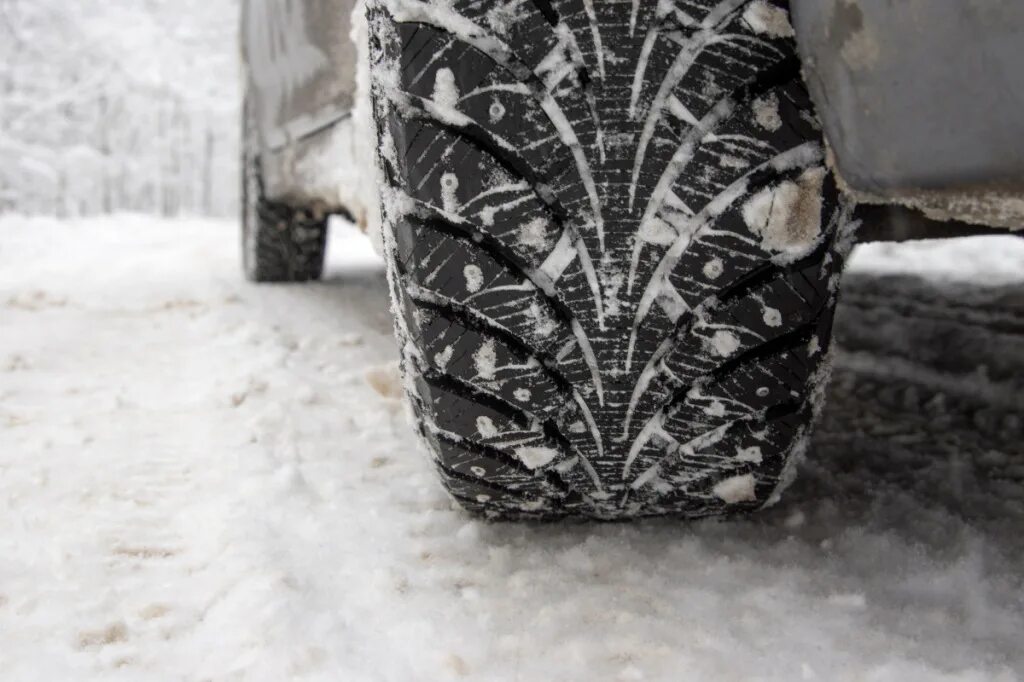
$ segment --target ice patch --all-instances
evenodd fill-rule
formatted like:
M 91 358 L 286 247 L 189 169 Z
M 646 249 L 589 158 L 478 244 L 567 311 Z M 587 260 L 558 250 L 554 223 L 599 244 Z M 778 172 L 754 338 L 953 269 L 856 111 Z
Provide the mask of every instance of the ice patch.
M 666 246 L 673 244 L 679 235 L 668 223 L 663 220 L 657 219 L 642 222 L 639 232 L 639 238 L 646 242 Z
M 476 293 L 483 287 L 483 275 L 481 269 L 475 265 L 471 264 L 464 267 L 463 272 L 466 284 L 466 289 L 471 293 Z
M 432 98 L 434 102 L 443 107 L 450 109 L 457 109 L 460 98 L 454 75 L 451 69 L 447 68 L 441 68 L 436 73 L 433 93 Z
M 806 252 L 814 245 L 820 235 L 822 202 L 822 186 L 826 171 L 822 166 L 806 170 L 795 182 L 788 180 L 758 192 L 747 201 L 742 210 L 744 220 L 751 231 L 760 237 L 763 249 L 793 256 Z
M 535 251 L 542 251 L 549 247 L 546 228 L 548 223 L 542 218 L 535 218 L 519 227 L 517 242 L 520 245 Z
M 546 338 L 556 331 L 557 327 L 557 323 L 549 317 L 537 302 L 532 302 L 530 306 L 530 314 L 534 321 L 534 331 L 538 338 Z
M 540 446 L 517 447 L 515 454 L 520 461 L 531 470 L 543 467 L 550 463 L 557 456 L 558 451 L 552 448 Z
M 753 101 L 753 110 L 755 115 L 755 119 L 760 126 L 768 131 L 773 132 L 777 131 L 782 126 L 782 122 L 779 112 L 779 102 L 777 97 L 773 92 L 766 95 Z
M 772 5 L 764 0 L 755 0 L 744 10 L 743 21 L 756 33 L 775 38 L 793 37 L 794 32 L 786 10 Z
M 817 335 L 814 335 L 808 343 L 808 355 L 811 357 L 820 352 L 821 349 L 819 339 Z
M 734 504 L 749 501 L 756 501 L 755 482 L 753 475 L 749 474 L 745 474 L 728 478 L 720 482 L 714 486 L 713 491 L 716 496 L 728 504 Z
M 487 339 L 474 354 L 474 362 L 479 378 L 486 380 L 492 380 L 495 378 L 497 358 L 494 339 Z
M 778 327 L 782 325 L 782 317 L 779 310 L 771 307 L 765 307 L 763 311 L 763 320 L 766 325 L 770 327 Z
M 494 217 L 500 207 L 488 206 L 480 210 L 478 215 L 484 226 L 493 226 L 494 222 Z
M 705 414 L 714 417 L 720 417 L 725 415 L 725 407 L 723 403 L 719 401 L 713 401 L 708 407 L 704 409 Z
M 453 345 L 448 345 L 444 350 L 436 354 L 435 355 L 435 363 L 439 369 L 444 370 L 447 366 L 451 359 L 453 354 Z
M 514 396 L 518 401 L 522 402 L 526 402 L 530 400 L 532 396 L 531 390 L 524 388 L 519 388 L 514 391 Z

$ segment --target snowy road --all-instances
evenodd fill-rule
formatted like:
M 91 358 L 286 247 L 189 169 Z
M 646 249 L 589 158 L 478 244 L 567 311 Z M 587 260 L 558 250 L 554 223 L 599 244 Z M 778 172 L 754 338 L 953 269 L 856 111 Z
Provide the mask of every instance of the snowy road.
M 233 227 L 227 224 L 123 217 L 104 221 L 0 220 L 0 680 L 89 680 L 323 680 L 412 682 L 422 680 L 1017 680 L 1024 675 L 1024 238 L 862 250 L 846 280 L 838 327 L 842 348 L 828 407 L 800 479 L 780 506 L 754 519 L 686 525 L 664 520 L 636 524 L 486 525 L 451 509 L 405 423 L 393 369 L 395 357 L 381 271 L 365 242 L 337 239 L 331 278 L 318 285 L 257 288 L 240 280 Z

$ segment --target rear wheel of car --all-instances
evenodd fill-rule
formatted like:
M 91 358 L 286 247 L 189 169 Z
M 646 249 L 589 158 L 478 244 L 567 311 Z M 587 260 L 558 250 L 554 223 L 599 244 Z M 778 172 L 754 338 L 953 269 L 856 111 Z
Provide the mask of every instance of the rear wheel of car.
M 294 206 L 284 202 L 272 201 L 265 197 L 259 163 L 255 126 L 250 100 L 243 103 L 242 177 L 241 208 L 243 268 L 247 277 L 255 282 L 286 282 L 318 279 L 322 272 L 326 246 L 328 213 L 314 206 Z
M 754 510 L 778 498 L 803 450 L 828 377 L 830 334 L 843 255 L 851 240 L 848 213 L 825 162 L 821 133 L 802 80 L 786 8 L 761 0 L 704 0 L 677 4 L 533 0 L 508 9 L 497 2 L 374 0 L 369 7 L 374 104 L 383 174 L 386 253 L 408 392 L 424 440 L 448 492 L 465 508 L 493 518 L 552 518 L 571 514 L 605 519 L 668 514 L 695 517 Z

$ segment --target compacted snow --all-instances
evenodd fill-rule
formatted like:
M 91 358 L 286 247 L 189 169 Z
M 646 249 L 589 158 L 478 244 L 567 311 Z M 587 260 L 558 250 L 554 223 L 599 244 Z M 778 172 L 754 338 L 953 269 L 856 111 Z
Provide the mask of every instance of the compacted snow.
M 779 506 L 757 517 L 726 522 L 526 525 L 481 523 L 452 508 L 405 421 L 382 270 L 367 241 L 339 225 L 327 281 L 314 285 L 256 286 L 242 281 L 232 223 L 125 217 L 73 222 L 0 218 L 0 680 L 26 680 L 394 680 L 1017 680 L 1024 674 L 1024 343 L 1024 238 L 862 249 L 853 259 L 837 327 L 842 346 L 826 413 L 799 480 Z

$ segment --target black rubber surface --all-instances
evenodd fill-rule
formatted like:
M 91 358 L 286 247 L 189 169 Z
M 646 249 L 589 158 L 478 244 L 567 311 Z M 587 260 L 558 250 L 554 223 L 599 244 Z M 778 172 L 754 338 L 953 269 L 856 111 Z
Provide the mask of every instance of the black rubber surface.
M 695 517 L 755 509 L 776 496 L 804 442 L 826 377 L 829 340 L 846 222 L 833 179 L 824 168 L 820 132 L 804 87 L 784 8 L 763 2 L 523 2 L 507 13 L 498 3 L 458 0 L 451 4 L 380 0 L 370 6 L 375 108 L 385 177 L 384 206 L 390 277 L 408 389 L 425 440 L 447 489 L 467 509 L 500 518 L 551 518 L 573 513 L 600 518 L 671 514 Z
M 313 207 L 295 206 L 265 198 L 259 168 L 253 124 L 247 100 L 243 105 L 242 208 L 242 241 L 243 263 L 246 276 L 255 282 L 281 282 L 317 280 L 322 272 L 326 247 L 328 214 Z

